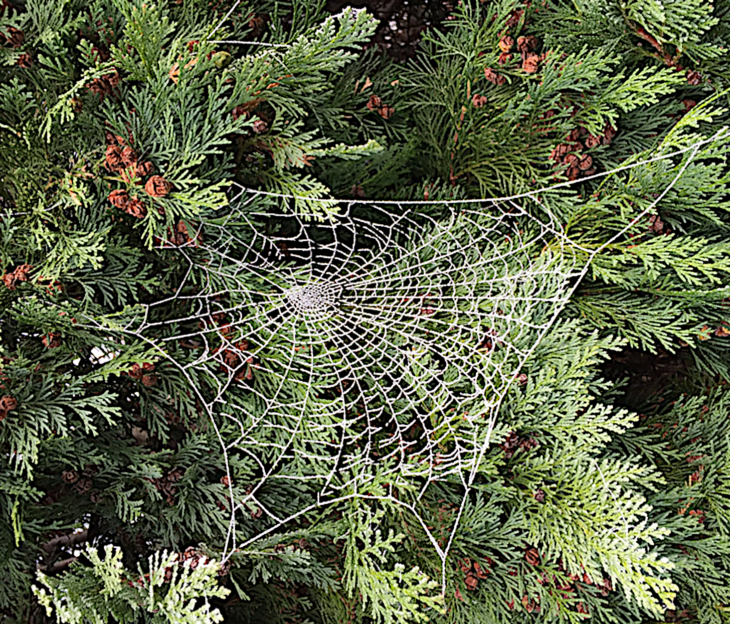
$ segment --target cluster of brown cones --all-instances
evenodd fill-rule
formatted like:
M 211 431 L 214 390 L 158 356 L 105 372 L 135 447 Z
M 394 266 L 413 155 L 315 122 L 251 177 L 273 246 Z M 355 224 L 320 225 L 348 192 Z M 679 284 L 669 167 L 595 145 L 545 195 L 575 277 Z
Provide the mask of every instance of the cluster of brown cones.
M 395 112 L 393 107 L 384 104 L 379 96 L 374 94 L 369 97 L 366 107 L 369 111 L 377 111 L 380 116 L 387 120 L 391 118 Z
M 151 174 L 154 166 L 148 161 L 141 161 L 133 147 L 122 137 L 107 132 L 107 145 L 105 157 L 105 167 L 110 171 L 118 174 L 127 184 L 140 184 L 140 179 Z M 108 199 L 112 205 L 137 218 L 143 218 L 148 212 L 145 204 L 138 195 L 130 195 L 126 189 L 115 189 L 109 194 Z M 172 184 L 160 175 L 151 175 L 144 184 L 144 189 L 148 196 L 158 198 L 166 196 L 172 189 Z M 164 212 L 160 206 L 159 211 Z
M 473 561 L 467 557 L 458 561 L 459 568 L 465 576 L 466 589 L 473 591 L 477 588 L 479 580 L 486 579 L 494 562 L 489 558 L 486 559 L 486 564 L 482 565 L 477 561 Z
M 98 95 L 102 101 L 107 96 L 114 95 L 115 90 L 120 83 L 122 79 L 118 72 L 115 69 L 113 72 L 92 80 L 86 87 L 91 92 Z
M 18 283 L 27 281 L 29 277 L 29 273 L 32 268 L 32 266 L 28 264 L 22 264 L 12 271 L 4 275 L 2 278 L 3 283 L 8 290 L 15 290 Z
M 167 238 L 165 241 L 160 237 L 154 237 L 154 243 L 159 246 L 165 248 L 181 247 L 186 246 L 198 247 L 203 241 L 202 233 L 198 231 L 191 235 L 186 224 L 181 220 L 172 228 L 168 228 L 167 233 Z
M 7 28 L 7 35 L 0 32 L 0 47 L 20 48 L 23 44 L 24 40 L 24 32 L 14 27 L 11 26 Z M 28 53 L 23 53 L 18 56 L 17 63 L 19 67 L 26 69 L 32 67 L 33 63 L 32 56 Z M 4 9 L 4 5 L 0 5 L 0 15 L 2 15 Z
M 536 439 L 531 437 L 527 438 L 518 436 L 513 430 L 509 435 L 505 441 L 499 446 L 504 451 L 506 459 L 509 459 L 516 453 L 518 449 L 527 450 L 537 447 L 538 443 Z
M 590 176 L 596 173 L 592 156 L 582 153 L 583 148 L 590 149 L 602 145 L 606 146 L 610 144 L 617 133 L 616 129 L 607 122 L 601 135 L 595 136 L 582 127 L 574 129 L 566 136 L 565 141 L 557 146 L 551 151 L 550 159 L 556 162 L 556 166 L 567 165 L 566 176 L 572 181 L 584 176 Z
M 73 486 L 71 489 L 82 496 L 87 494 L 92 490 L 93 484 L 93 477 L 97 471 L 97 467 L 92 464 L 87 464 L 80 474 L 75 470 L 64 470 L 61 475 L 63 482 Z M 98 491 L 96 493 L 98 497 Z
M 246 340 L 242 340 L 235 343 L 229 348 L 221 349 L 218 356 L 221 363 L 219 371 L 228 374 L 232 374 L 235 381 L 240 381 L 245 380 L 249 381 L 253 379 L 254 358 L 251 356 L 246 357 L 246 352 L 250 344 Z
M 156 490 L 164 495 L 167 503 L 171 506 L 175 504 L 175 496 L 177 495 L 178 489 L 177 483 L 181 480 L 185 473 L 185 469 L 177 467 L 171 470 L 165 475 L 159 478 L 153 479 L 146 479 L 155 486 Z
M 225 313 L 214 313 L 206 320 L 199 321 L 198 325 L 201 330 L 209 328 L 217 333 L 223 343 L 221 346 L 215 348 L 212 352 L 216 359 L 220 364 L 218 371 L 232 376 L 235 381 L 249 381 L 253 379 L 254 369 L 258 367 L 249 351 L 249 342 L 245 339 L 233 340 L 234 328 L 227 321 Z
M 151 373 L 156 369 L 153 363 L 146 362 L 141 366 L 136 363 L 125 373 L 131 378 L 141 382 L 146 387 L 151 387 L 157 384 L 157 376 Z

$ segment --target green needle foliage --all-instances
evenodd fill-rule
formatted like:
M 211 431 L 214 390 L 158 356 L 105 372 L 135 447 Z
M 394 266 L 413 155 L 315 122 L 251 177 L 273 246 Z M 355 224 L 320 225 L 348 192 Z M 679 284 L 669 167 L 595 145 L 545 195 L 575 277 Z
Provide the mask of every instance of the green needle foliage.
M 729 0 L 464 0 L 424 34 L 414 59 L 396 64 L 370 45 L 379 23 L 368 10 L 346 8 L 335 16 L 310 0 L 0 0 L 0 620 L 4 623 L 213 622 L 290 624 L 571 622 L 720 624 L 730 622 L 730 394 L 730 185 L 729 149 L 730 7 Z M 194 305 L 199 292 L 245 312 L 236 266 L 263 237 L 288 234 L 293 218 L 315 229 L 340 217 L 350 199 L 419 200 L 412 218 L 443 219 L 447 200 L 516 196 L 530 192 L 538 201 L 514 201 L 543 220 L 547 210 L 575 245 L 567 252 L 582 266 L 599 249 L 567 306 L 543 337 L 536 328 L 524 344 L 536 345 L 501 403 L 491 439 L 467 492 L 457 474 L 424 488 L 394 477 L 388 463 L 368 465 L 368 487 L 329 505 L 320 504 L 319 465 L 333 466 L 337 447 L 318 425 L 338 426 L 324 381 L 307 378 L 284 351 L 298 327 L 282 323 L 271 333 L 269 374 L 225 348 L 261 328 Z M 664 387 L 637 394 L 611 367 L 641 352 L 674 361 L 682 377 L 665 378 Z M 281 392 L 279 401 L 304 416 L 296 461 L 277 463 L 291 437 L 292 413 L 266 411 L 260 397 Z M 464 429 L 445 395 L 423 408 L 444 431 L 444 454 Z M 366 356 L 355 381 L 368 389 L 394 377 L 387 360 Z M 416 386 L 438 366 L 424 359 L 400 380 Z M 248 276 L 245 288 L 262 293 L 277 277 Z M 443 245 L 474 235 L 455 226 Z M 365 226 L 379 217 L 365 208 L 356 214 Z M 237 378 L 220 394 L 220 380 L 234 368 Z M 293 267 L 284 247 L 270 255 Z M 496 281 L 517 270 L 506 260 Z M 229 416 L 236 408 L 250 416 L 246 423 Z M 383 399 L 362 410 L 399 405 Z M 434 283 L 426 273 L 415 289 Z M 357 355 L 372 347 L 348 344 Z M 219 359 L 200 357 L 203 345 Z M 283 382 L 270 371 L 290 370 Z M 144 319 L 151 332 L 134 333 Z M 217 240 L 215 255 L 202 249 Z

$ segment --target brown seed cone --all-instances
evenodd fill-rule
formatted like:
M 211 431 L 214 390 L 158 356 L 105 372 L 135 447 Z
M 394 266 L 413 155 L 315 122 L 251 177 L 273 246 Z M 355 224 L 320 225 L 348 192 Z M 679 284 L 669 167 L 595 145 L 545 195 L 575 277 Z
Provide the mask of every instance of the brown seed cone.
M 122 149 L 121 154 L 122 161 L 125 167 L 133 166 L 137 161 L 137 157 L 136 153 L 132 147 L 127 146 Z
M 500 39 L 498 46 L 503 53 L 508 53 L 514 45 L 514 39 L 510 36 L 505 36 Z
M 48 349 L 56 348 L 61 345 L 61 338 L 60 334 L 55 332 L 51 332 L 43 337 L 42 342 Z
M 141 383 L 146 387 L 151 387 L 156 385 L 157 381 L 157 376 L 155 375 L 143 375 L 141 379 Z
M 500 75 L 491 68 L 487 67 L 484 70 L 484 74 L 486 79 L 491 82 L 496 84 Z
M 618 132 L 616 128 L 612 127 L 611 125 L 607 123 L 604 129 L 604 136 L 609 142 L 616 136 L 617 132 Z
M 540 57 L 537 54 L 527 53 L 523 61 L 522 68 L 526 73 L 534 73 L 537 71 Z
M 126 190 L 120 189 L 116 189 L 109 194 L 108 199 L 116 208 L 124 209 L 130 200 L 130 198 Z
M 10 272 L 2 277 L 2 280 L 6 288 L 10 290 L 15 290 L 16 286 L 16 278 L 14 272 Z
M 138 164 L 137 168 L 137 172 L 139 176 L 143 177 L 150 174 L 154 168 L 150 160 L 142 163 Z
M 143 218 L 146 214 L 146 207 L 139 198 L 136 197 L 129 199 L 129 200 L 123 208 L 125 212 L 137 218 Z
M 87 494 L 91 489 L 93 484 L 92 485 L 92 480 L 87 478 L 83 478 L 78 481 L 75 486 L 76 491 L 80 494 L 83 495 Z
M 16 279 L 19 281 L 27 281 L 29 272 L 33 266 L 26 263 L 25 264 L 18 266 L 15 270 Z
M 589 135 L 585 140 L 585 144 L 586 148 L 590 149 L 596 147 L 601 144 L 600 143 L 600 138 L 592 135 Z
M 475 561 L 473 565 L 475 571 L 478 579 L 484 579 L 488 577 L 488 570 L 483 569 L 479 562 Z
M 527 53 L 533 51 L 537 46 L 537 38 L 531 35 L 529 36 L 524 36 L 518 37 L 517 44 L 518 50 L 522 53 Z
M 378 111 L 381 116 L 382 117 L 387 120 L 391 118 L 394 113 L 394 108 L 389 106 L 382 106 Z
M 505 24 L 506 28 L 511 28 L 517 25 L 522 17 L 524 13 L 524 9 L 514 9 L 510 14 L 510 16 Z
M 115 171 L 123 167 L 122 149 L 117 145 L 109 145 L 106 150 L 106 154 L 105 167 L 111 171 Z
M 593 158 L 589 155 L 585 155 L 580 161 L 578 167 L 583 171 L 590 169 L 593 163 Z
M 698 85 L 702 83 L 702 77 L 700 73 L 696 71 L 692 70 L 687 70 L 686 76 L 687 82 L 691 85 Z
M 24 39 L 24 33 L 20 30 L 16 28 L 12 27 L 8 27 L 7 32 L 8 30 L 9 37 L 6 37 L 7 42 L 14 48 L 18 48 L 22 46 Z
M 256 134 L 260 134 L 266 131 L 268 127 L 266 123 L 266 122 L 261 119 L 257 119 L 253 124 L 253 130 Z
M 154 175 L 145 183 L 145 191 L 150 195 L 154 197 L 162 197 L 168 194 L 172 187 L 171 183 L 158 175 Z
M 476 108 L 482 108 L 487 101 L 487 98 L 476 93 L 475 93 L 472 98 L 472 105 Z
M 15 398 L 11 396 L 7 395 L 0 398 L 0 421 L 4 420 L 10 411 L 14 410 L 17 406 L 17 402 Z
M 505 52 L 501 54 L 500 55 L 497 62 L 501 66 L 512 60 L 513 55 Z
M 375 110 L 381 107 L 382 101 L 380 97 L 374 94 L 370 96 L 370 97 L 367 103 L 366 102 L 366 107 L 371 111 Z
M 522 598 L 521 602 L 528 613 L 530 613 L 534 611 L 535 605 L 533 601 L 529 599 L 530 598 L 526 595 Z
M 19 67 L 26 69 L 31 68 L 33 64 L 33 60 L 30 54 L 24 53 L 20 55 L 17 63 Z
M 479 108 L 483 107 L 486 103 L 487 102 L 487 98 L 478 94 L 474 94 L 473 98 L 472 99 L 472 104 L 475 108 Z
M 191 240 L 186 226 L 183 221 L 179 221 L 172 232 L 168 231 L 168 236 L 170 240 L 179 246 L 185 245 L 187 243 Z
M 540 560 L 539 554 L 536 548 L 528 548 L 525 553 L 525 558 L 528 564 L 535 566 L 539 564 Z
M 79 473 L 74 470 L 68 470 L 62 472 L 61 478 L 65 483 L 70 484 L 76 483 L 79 479 Z
M 105 77 L 109 84 L 112 89 L 116 87 L 121 82 L 122 78 L 116 69 L 114 69 L 114 73 L 106 76 Z
M 24 264 L 19 266 L 13 271 L 3 276 L 2 280 L 5 286 L 10 290 L 15 290 L 17 282 L 23 282 L 28 280 L 28 274 L 32 266 L 28 264 Z
M 0 409 L 6 411 L 11 411 L 17 408 L 18 403 L 14 397 L 8 395 L 4 395 L 0 400 Z

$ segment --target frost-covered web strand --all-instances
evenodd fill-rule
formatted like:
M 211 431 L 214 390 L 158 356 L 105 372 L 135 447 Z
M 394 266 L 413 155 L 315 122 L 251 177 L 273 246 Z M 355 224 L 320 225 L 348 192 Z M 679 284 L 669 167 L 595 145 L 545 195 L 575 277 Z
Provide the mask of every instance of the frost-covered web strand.
M 241 1 L 242 0 L 237 0 L 230 9 L 211 32 L 209 36 L 213 36 L 218 30 L 228 19 L 235 11 L 238 7 Z

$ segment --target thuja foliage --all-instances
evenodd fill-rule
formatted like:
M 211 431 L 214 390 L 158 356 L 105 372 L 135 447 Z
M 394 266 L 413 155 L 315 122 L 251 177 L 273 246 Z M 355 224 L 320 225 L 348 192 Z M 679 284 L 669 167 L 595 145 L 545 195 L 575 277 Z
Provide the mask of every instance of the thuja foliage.
M 389 61 L 369 44 L 379 24 L 367 11 L 348 9 L 330 16 L 322 3 L 283 1 L 4 0 L 0 15 L 0 332 L 0 445 L 0 611 L 5 622 L 477 622 L 558 621 L 719 623 L 730 620 L 727 393 L 730 278 L 727 139 L 710 140 L 728 121 L 730 3 L 726 1 L 464 1 L 423 35 L 416 57 L 401 65 Z M 221 406 L 208 415 L 200 398 L 211 401 L 217 366 L 195 363 L 195 343 L 164 340 L 182 332 L 165 324 L 190 312 L 179 285 L 203 288 L 203 270 L 195 271 L 196 238 L 224 225 L 239 237 L 253 236 L 226 214 L 241 186 L 297 197 L 293 200 L 254 200 L 249 206 L 321 222 L 337 215 L 331 197 L 429 200 L 516 195 L 564 181 L 576 182 L 538 195 L 585 255 L 606 243 L 569 304 L 527 362 L 505 399 L 473 489 L 465 501 L 460 481 L 436 483 L 421 497 L 406 489 L 399 494 L 416 514 L 384 497 L 386 476 L 374 473 L 368 497 L 316 508 L 317 490 L 302 482 L 250 492 L 262 473 Z M 686 375 L 640 406 L 602 375 L 601 363 L 623 348 L 674 354 Z M 150 312 L 160 331 L 147 341 L 120 331 L 138 318 L 142 305 L 163 302 Z M 232 504 L 239 506 L 238 535 L 251 542 L 222 565 Z M 246 383 L 264 383 L 264 376 L 246 367 L 224 400 L 249 406 Z M 314 509 L 275 529 L 269 517 L 289 517 L 310 502 Z M 451 550 L 444 566 L 423 527 Z M 606 178 L 595 174 L 638 163 Z
M 87 546 L 85 554 L 92 566 L 84 568 L 77 568 L 60 579 L 50 578 L 39 572 L 39 581 L 51 590 L 34 588 L 41 604 L 47 607 L 49 614 L 53 613 L 53 606 L 57 609 L 59 621 L 70 624 L 79 624 L 85 621 L 104 622 L 111 618 L 118 622 L 138 622 L 140 612 L 146 612 L 150 622 L 199 623 L 211 623 L 223 621 L 219 610 L 210 608 L 209 603 L 196 607 L 195 598 L 224 597 L 230 592 L 217 583 L 219 568 L 215 561 L 205 560 L 201 563 L 199 557 L 183 560 L 186 564 L 181 569 L 178 555 L 158 552 L 148 560 L 148 573 L 140 571 L 137 577 L 127 574 L 123 567 L 121 550 L 108 545 L 104 549 L 105 559 L 101 559 L 95 548 Z M 195 567 L 190 567 L 194 559 Z M 166 590 L 159 592 L 161 586 Z

